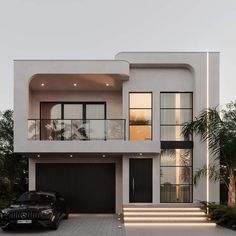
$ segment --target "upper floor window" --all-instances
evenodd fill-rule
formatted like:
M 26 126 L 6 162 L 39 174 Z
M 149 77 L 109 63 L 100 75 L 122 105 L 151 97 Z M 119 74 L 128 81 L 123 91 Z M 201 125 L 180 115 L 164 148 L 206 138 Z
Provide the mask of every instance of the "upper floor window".
M 55 102 L 41 102 L 40 112 L 41 116 L 40 119 L 79 119 L 83 120 L 96 119 L 105 119 L 106 117 L 105 110 L 106 110 L 104 102 L 100 102 L 96 103 L 91 102 L 85 103 L 87 102 L 59 102 L 61 103 Z
M 184 123 L 192 120 L 192 93 L 188 92 L 179 92 L 173 93 L 175 92 L 172 92 L 168 93 L 161 93 L 161 122 L 160 120 L 161 126 L 161 141 L 186 141 L 191 140 L 191 136 L 186 140 L 181 134 L 182 128 Z
M 152 138 L 152 93 L 140 92 L 131 92 L 129 95 L 129 136 L 130 140 L 151 140 Z

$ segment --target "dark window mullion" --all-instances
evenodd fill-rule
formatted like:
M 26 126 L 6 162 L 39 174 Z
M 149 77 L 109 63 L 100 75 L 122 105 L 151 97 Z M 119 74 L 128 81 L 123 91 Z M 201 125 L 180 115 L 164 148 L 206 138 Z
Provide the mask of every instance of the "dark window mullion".
M 88 104 L 84 103 L 82 105 L 83 109 L 82 107 L 83 112 L 82 110 L 83 113 L 82 118 L 83 116 L 83 121 L 86 121 L 86 105 Z

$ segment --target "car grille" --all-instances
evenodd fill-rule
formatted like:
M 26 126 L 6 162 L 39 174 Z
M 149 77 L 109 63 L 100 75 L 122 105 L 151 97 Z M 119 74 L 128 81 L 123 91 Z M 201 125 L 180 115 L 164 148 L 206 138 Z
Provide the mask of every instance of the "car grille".
M 9 218 L 12 219 L 38 219 L 39 217 L 40 216 L 38 211 L 12 211 L 11 213 L 10 211 Z

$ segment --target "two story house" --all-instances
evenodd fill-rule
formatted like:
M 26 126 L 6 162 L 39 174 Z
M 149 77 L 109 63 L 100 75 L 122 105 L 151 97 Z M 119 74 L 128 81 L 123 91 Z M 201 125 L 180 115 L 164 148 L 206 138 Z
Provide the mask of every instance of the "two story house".
M 143 204 L 147 206 L 188 206 L 199 201 L 219 202 L 219 183 L 210 182 L 208 178 L 202 178 L 198 185 L 193 186 L 193 173 L 205 164 L 209 165 L 212 160 L 206 144 L 202 143 L 197 137 L 184 138 L 180 133 L 184 122 L 190 121 L 204 109 L 208 107 L 213 107 L 219 105 L 219 53 L 211 52 L 123 52 L 117 54 L 114 60 L 18 60 L 14 61 L 14 146 L 15 152 L 26 156 L 29 161 L 29 190 L 54 190 L 60 192 L 67 200 L 70 212 L 75 213 L 123 213 L 123 207 L 136 206 Z

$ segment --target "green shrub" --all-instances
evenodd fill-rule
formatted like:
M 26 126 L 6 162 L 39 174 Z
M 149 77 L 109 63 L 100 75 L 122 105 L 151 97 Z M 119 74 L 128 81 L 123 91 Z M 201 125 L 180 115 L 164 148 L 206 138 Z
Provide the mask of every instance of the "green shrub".
M 227 206 L 228 205 L 218 205 L 210 203 L 204 203 L 207 208 L 208 206 L 209 212 L 208 217 L 212 220 L 216 222 L 218 224 L 222 226 L 236 230 L 236 208 L 232 208 Z

